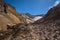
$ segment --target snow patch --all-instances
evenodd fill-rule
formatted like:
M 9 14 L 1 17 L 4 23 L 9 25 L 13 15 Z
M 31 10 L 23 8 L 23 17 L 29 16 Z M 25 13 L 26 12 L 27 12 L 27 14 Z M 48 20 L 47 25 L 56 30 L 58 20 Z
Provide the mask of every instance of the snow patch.
M 55 6 L 57 6 L 60 2 L 60 0 L 56 0 L 58 1 L 54 1 L 56 2 L 52 5 L 54 6 L 50 6 L 49 9 Z
M 42 18 L 42 16 L 38 16 L 32 19 L 34 20 L 32 21 L 36 21 Z
M 57 6 L 60 2 L 60 1 L 56 1 L 54 5 L 52 6 Z

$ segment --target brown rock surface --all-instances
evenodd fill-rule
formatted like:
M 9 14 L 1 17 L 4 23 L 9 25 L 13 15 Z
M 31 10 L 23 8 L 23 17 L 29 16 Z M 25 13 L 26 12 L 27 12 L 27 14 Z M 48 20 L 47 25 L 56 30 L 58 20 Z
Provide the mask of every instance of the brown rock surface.
M 42 23 L 53 22 L 59 22 L 60 20 L 60 2 L 58 5 L 50 9 L 45 16 L 41 19 L 35 22 L 37 23 L 41 23 L 42 21 Z
M 22 14 L 20 14 L 18 12 L 17 13 L 15 8 L 9 4 L 6 4 L 3 0 L 0 0 L 0 30 L 6 30 L 7 25 L 15 25 L 15 24 L 19 24 L 19 23 L 32 23 L 30 21 L 33 21 L 27 18 L 26 19 L 27 15 L 26 16 L 24 15 L 22 16 Z M 30 20 L 29 22 L 28 20 Z M 24 17 L 25 16 L 25 17 Z M 28 19 L 28 20 L 27 20 Z M 27 20 L 27 21 L 26 20 Z
M 60 40 L 60 4 L 56 6 L 49 10 L 48 13 L 41 20 L 39 20 L 32 24 L 20 23 L 12 26 L 12 25 L 7 25 L 7 30 L 4 31 L 0 31 L 0 40 Z M 3 23 L 5 23 L 5 21 L 7 21 L 6 24 L 9 23 L 11 24 L 11 23 L 16 23 L 16 22 L 13 22 L 13 18 L 16 18 L 16 16 L 19 18 L 19 17 L 24 18 L 25 16 L 23 15 L 22 16 L 17 16 L 17 14 L 15 16 L 13 14 L 0 14 L 1 17 L 0 18 L 1 18 L 1 23 L 3 24 Z M 11 16 L 13 16 L 13 18 Z M 27 20 L 26 19 L 24 21 Z M 8 15 L 8 16 L 5 16 Z M 5 18 L 2 18 L 5 17 Z M 22 19 L 19 19 L 22 20 Z M 2 19 L 4 19 L 2 20 Z M 4 20 L 6 20 L 4 21 Z M 41 21 L 41 20 L 43 20 Z M 9 11 L 10 12 L 10 11 Z M 14 14 L 15 14 L 15 13 Z M 11 16 L 10 15 L 11 15 Z M 8 18 L 9 18 L 9 19 Z M 10 20 L 10 21 L 9 20 Z M 12 21 L 11 20 L 12 20 Z M 18 20 L 17 20 L 18 21 Z M 11 22 L 10 21 L 11 21 Z M 21 21 L 20 22 L 21 22 Z M 5 27 L 5 26 L 4 27 Z

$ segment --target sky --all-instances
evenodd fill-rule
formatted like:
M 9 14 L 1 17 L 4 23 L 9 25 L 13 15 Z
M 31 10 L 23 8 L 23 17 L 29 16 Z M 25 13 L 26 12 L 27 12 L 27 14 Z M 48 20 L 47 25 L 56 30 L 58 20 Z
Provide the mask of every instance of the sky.
M 34 15 L 46 14 L 50 8 L 57 5 L 60 1 L 60 0 L 3 0 L 7 3 L 10 4 L 15 7 L 17 12 L 22 13 L 28 13 Z

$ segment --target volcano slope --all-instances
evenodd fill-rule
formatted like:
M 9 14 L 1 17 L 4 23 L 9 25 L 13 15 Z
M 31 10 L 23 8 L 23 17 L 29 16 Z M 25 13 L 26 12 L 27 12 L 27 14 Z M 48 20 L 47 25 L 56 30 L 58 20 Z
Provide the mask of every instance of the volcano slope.
M 13 26 L 7 25 L 7 31 L 4 31 L 0 32 L 0 40 L 60 40 L 60 4 L 58 4 L 58 5 L 50 9 L 46 15 L 41 19 L 32 24 L 18 24 Z

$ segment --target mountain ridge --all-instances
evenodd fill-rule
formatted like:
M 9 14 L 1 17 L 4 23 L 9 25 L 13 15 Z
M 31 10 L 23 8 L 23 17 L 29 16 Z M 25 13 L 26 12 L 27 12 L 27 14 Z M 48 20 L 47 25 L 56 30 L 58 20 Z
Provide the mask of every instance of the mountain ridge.
M 55 6 L 49 10 L 45 16 L 43 16 L 43 18 L 35 22 L 37 23 L 40 22 L 38 23 L 43 23 L 46 22 L 44 23 L 49 22 L 53 22 L 59 20 L 60 20 L 59 16 L 60 18 L 60 3 L 56 6 Z

